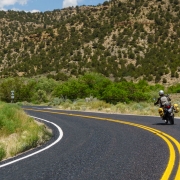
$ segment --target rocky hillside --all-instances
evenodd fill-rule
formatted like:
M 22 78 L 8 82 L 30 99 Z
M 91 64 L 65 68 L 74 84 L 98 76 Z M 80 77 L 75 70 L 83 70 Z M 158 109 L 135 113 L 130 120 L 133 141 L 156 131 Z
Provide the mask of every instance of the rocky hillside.
M 66 80 L 68 77 L 80 75 L 87 71 L 99 72 L 116 81 L 126 79 L 135 81 L 141 78 L 153 83 L 159 82 L 169 84 L 178 81 L 180 70 L 180 0 L 123 0 L 111 0 L 97 6 L 89 6 L 73 7 L 41 13 L 31 13 L 11 11 L 0 11 L 0 75 L 2 78 L 10 76 L 23 76 L 30 77 L 38 75 L 43 75 L 60 80 Z

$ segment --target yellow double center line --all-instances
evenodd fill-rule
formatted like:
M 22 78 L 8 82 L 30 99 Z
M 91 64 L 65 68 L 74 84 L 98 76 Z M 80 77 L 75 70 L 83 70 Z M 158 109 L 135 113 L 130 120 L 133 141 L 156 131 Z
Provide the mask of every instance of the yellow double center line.
M 150 128 L 150 127 L 138 124 L 124 121 L 120 120 L 116 120 L 107 118 L 104 118 L 92 116 L 88 116 L 76 114 L 71 114 L 60 112 L 56 112 L 44 110 L 26 109 L 24 110 L 30 110 L 34 111 L 45 112 L 53 114 L 60 114 L 64 115 L 81 117 L 85 118 L 89 118 L 93 119 L 106 121 L 123 124 L 132 126 L 140 128 L 148 131 L 158 136 L 164 140 L 168 146 L 169 148 L 170 154 L 167 166 L 161 178 L 161 180 L 168 180 L 170 177 L 174 167 L 175 161 L 175 151 L 174 147 L 172 143 L 173 142 L 176 147 L 177 147 L 179 159 L 179 162 L 176 174 L 174 180 L 180 180 L 180 144 L 176 139 L 169 135 L 163 132 L 153 128 Z

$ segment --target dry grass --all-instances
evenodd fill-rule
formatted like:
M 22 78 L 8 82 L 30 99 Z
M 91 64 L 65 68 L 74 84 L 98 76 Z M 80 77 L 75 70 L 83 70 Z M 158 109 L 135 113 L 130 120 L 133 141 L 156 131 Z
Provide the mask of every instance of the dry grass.
M 0 119 L 0 160 L 3 160 L 11 157 L 30 149 L 44 143 L 45 141 L 49 140 L 51 136 L 51 132 L 46 128 L 44 124 L 38 123 L 35 122 L 33 118 L 31 118 L 22 110 L 17 106 L 15 105 L 11 105 L 3 103 L 0 103 Z
M 159 116 L 158 111 L 158 106 L 154 106 L 154 104 L 152 101 L 151 103 L 147 102 L 143 102 L 135 103 L 137 102 L 132 102 L 128 104 L 123 103 L 119 103 L 115 105 L 111 104 L 110 104 L 96 99 L 89 102 L 87 102 L 84 100 L 79 100 L 72 103 L 68 102 L 62 103 L 58 107 L 59 109 L 66 110 L 88 111 L 95 112 L 115 113 L 120 114 L 125 114 L 144 115 L 155 116 Z M 176 103 L 179 104 L 180 104 L 180 95 L 178 94 L 174 94 L 169 96 L 172 98 L 172 104 Z M 176 117 L 180 115 L 177 112 Z

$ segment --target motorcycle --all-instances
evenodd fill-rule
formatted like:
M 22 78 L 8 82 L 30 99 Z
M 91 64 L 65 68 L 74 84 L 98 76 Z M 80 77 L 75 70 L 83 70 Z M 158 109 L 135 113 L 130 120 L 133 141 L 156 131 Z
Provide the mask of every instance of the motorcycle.
M 177 104 L 171 105 L 170 101 L 169 103 L 166 103 L 163 108 L 159 108 L 159 113 L 162 118 L 162 120 L 164 120 L 166 125 L 167 124 L 168 124 L 169 121 L 172 126 L 174 123 L 174 113 L 178 113 L 179 111 L 178 105 Z

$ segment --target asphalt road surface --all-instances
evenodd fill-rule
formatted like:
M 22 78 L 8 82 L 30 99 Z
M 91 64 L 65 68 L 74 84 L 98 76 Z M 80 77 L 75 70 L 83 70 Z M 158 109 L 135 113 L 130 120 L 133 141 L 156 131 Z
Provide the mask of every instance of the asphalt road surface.
M 175 118 L 175 125 L 165 125 L 163 121 L 158 117 L 140 116 L 109 114 L 85 112 L 52 110 L 45 107 L 24 107 L 24 110 L 30 115 L 37 118 L 37 120 L 42 121 L 47 120 L 46 124 L 53 129 L 53 136 L 51 140 L 44 145 L 0 163 L 0 180 L 157 180 L 161 179 L 168 180 L 180 179 L 180 167 L 179 163 L 180 143 L 180 120 Z

